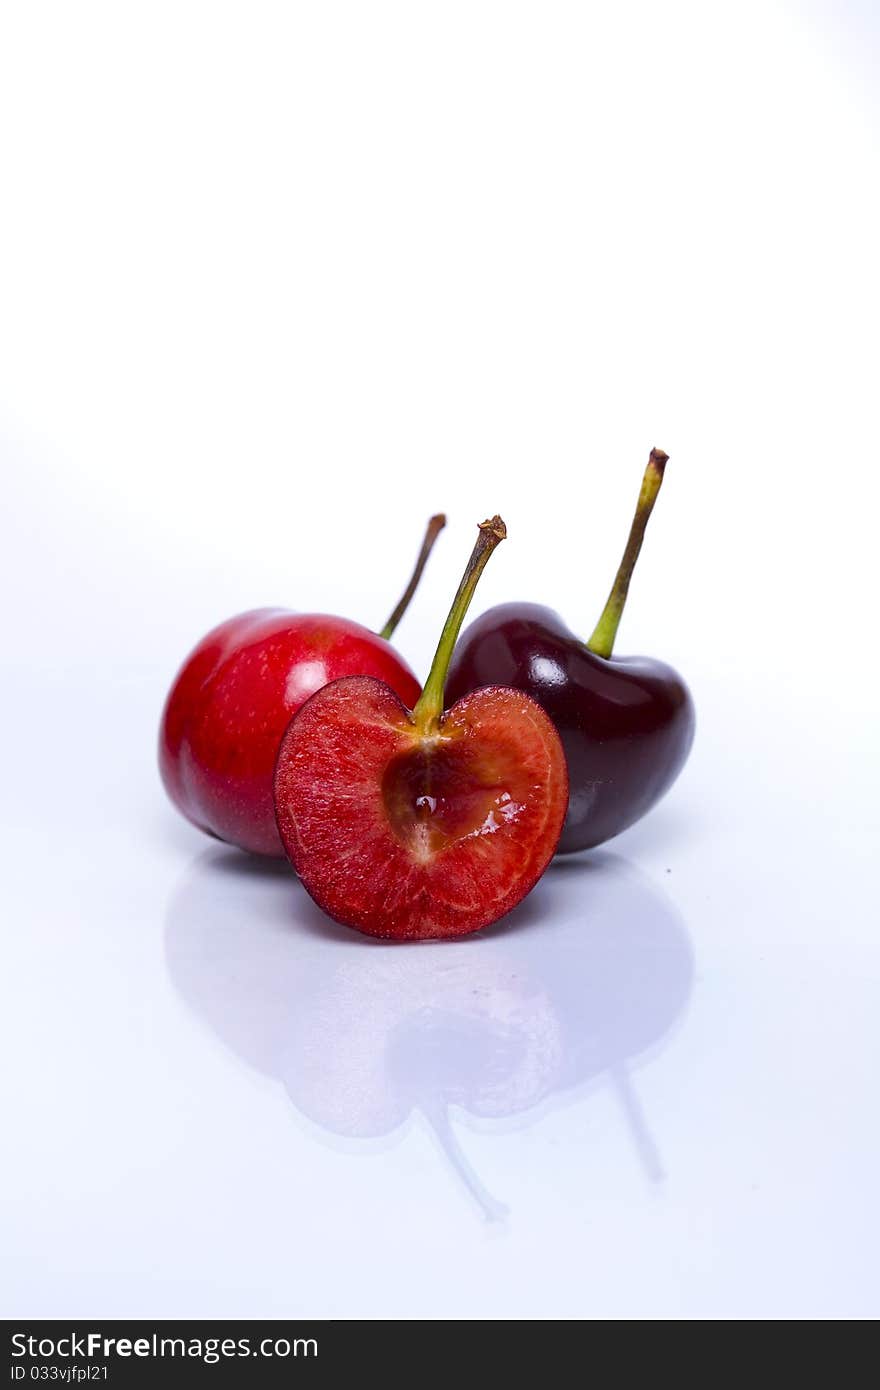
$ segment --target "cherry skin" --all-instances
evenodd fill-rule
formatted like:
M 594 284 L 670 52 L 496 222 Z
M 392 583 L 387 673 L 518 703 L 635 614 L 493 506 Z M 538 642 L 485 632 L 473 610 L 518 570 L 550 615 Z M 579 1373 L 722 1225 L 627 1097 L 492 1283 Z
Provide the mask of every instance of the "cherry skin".
M 693 703 L 685 682 L 668 664 L 642 657 L 600 658 L 570 631 L 554 611 L 533 603 L 507 603 L 490 609 L 471 624 L 458 643 L 450 672 L 447 691 L 451 701 L 488 684 L 501 684 L 525 691 L 545 709 L 559 732 L 567 760 L 570 785 L 569 809 L 557 852 L 566 853 L 594 847 L 615 836 L 646 814 L 671 786 L 685 762 L 693 740 L 695 720 Z
M 497 921 L 530 891 L 553 856 L 566 812 L 568 785 L 563 749 L 553 725 L 539 705 L 518 691 L 496 687 L 482 689 L 444 710 L 443 688 L 450 655 L 480 572 L 506 531 L 497 517 L 481 526 L 479 538 L 446 624 L 424 691 L 411 710 L 386 683 L 360 676 L 339 680 L 318 691 L 292 720 L 281 742 L 275 776 L 276 815 L 282 842 L 305 888 L 330 917 L 370 935 L 396 941 L 459 937 Z
M 560 733 L 567 760 L 570 784 L 570 805 L 557 851 L 563 854 L 596 847 L 634 824 L 655 805 L 676 779 L 690 752 L 695 730 L 694 704 L 684 680 L 670 665 L 645 657 L 613 657 L 614 641 L 646 525 L 662 481 L 667 455 L 656 449 L 651 452 L 629 541 L 609 599 L 589 644 L 577 638 L 554 611 L 534 603 L 507 603 L 482 614 L 463 634 L 452 658 L 447 689 L 453 701 L 485 685 L 504 684 L 524 691 L 544 708 Z
M 209 834 L 256 854 L 283 857 L 273 806 L 272 781 L 279 744 L 292 714 L 322 686 L 343 676 L 363 674 L 385 682 L 408 705 L 419 699 L 419 680 L 385 637 L 345 618 L 321 614 L 297 614 L 281 608 L 264 608 L 238 615 L 210 631 L 189 655 L 173 683 L 162 714 L 159 745 L 159 769 L 169 798 L 189 821 Z M 383 632 L 390 635 L 411 597 L 444 518 L 433 517 L 412 580 Z

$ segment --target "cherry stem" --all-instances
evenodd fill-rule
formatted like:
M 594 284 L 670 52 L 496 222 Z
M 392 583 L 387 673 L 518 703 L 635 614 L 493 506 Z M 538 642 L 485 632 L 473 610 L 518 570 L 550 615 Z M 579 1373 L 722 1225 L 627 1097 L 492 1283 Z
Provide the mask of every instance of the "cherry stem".
M 439 534 L 446 524 L 446 518 L 444 514 L 433 515 L 428 524 L 416 564 L 408 584 L 400 600 L 383 628 L 378 635 L 386 640 L 390 639 L 407 609 L 419 583 L 426 564 Z
M 644 474 L 637 506 L 626 547 L 605 607 L 587 645 L 588 649 L 607 660 L 612 654 L 619 625 L 627 599 L 630 582 L 642 545 L 646 528 L 661 486 L 668 455 L 662 450 L 653 448 Z
M 422 694 L 413 711 L 415 722 L 425 732 L 437 727 L 444 706 L 444 689 L 451 657 L 462 625 L 482 572 L 496 546 L 506 538 L 506 528 L 502 519 L 497 515 L 479 525 L 479 534 L 440 637 L 437 649 Z

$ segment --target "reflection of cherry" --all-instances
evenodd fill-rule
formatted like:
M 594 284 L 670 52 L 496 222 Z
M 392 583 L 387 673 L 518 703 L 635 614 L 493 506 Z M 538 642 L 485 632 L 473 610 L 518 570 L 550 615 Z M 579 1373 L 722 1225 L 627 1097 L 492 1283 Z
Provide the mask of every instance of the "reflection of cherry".
M 652 1179 L 660 1176 L 660 1164 L 629 1084 L 627 1065 L 661 1043 L 687 1004 L 693 969 L 689 940 L 676 910 L 648 881 L 615 855 L 597 854 L 590 863 L 556 863 L 504 931 L 405 952 L 340 933 L 330 938 L 304 894 L 298 900 L 302 927 L 290 918 L 290 879 L 255 865 L 242 874 L 240 856 L 213 850 L 201 859 L 171 904 L 165 937 L 170 974 L 185 1000 L 240 1057 L 283 1083 L 296 1109 L 327 1133 L 359 1140 L 391 1135 L 414 1113 L 422 1113 L 487 1218 L 504 1211 L 481 1186 L 461 1153 L 448 1116 L 452 1106 L 494 1125 L 511 1116 L 525 1116 L 606 1078 L 620 1097 L 638 1153 Z

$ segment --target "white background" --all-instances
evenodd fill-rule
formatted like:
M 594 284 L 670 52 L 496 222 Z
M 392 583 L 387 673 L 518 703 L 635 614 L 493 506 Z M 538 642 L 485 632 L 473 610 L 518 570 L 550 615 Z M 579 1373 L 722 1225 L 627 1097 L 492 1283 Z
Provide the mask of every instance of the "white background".
M 876 9 L 863 4 L 303 3 L 13 3 L 0 17 L 0 439 L 2 454 L 2 754 L 4 1115 L 2 1311 L 8 1316 L 848 1317 L 878 1315 L 878 1207 L 877 616 L 878 140 Z M 324 920 L 287 873 L 264 872 L 200 837 L 165 803 L 153 762 L 158 713 L 171 676 L 191 644 L 219 618 L 261 603 L 334 611 L 380 626 L 397 596 L 428 513 L 445 507 L 451 519 L 398 643 L 422 674 L 480 517 L 500 510 L 511 534 L 487 570 L 474 611 L 513 596 L 551 603 L 586 636 L 606 596 L 651 444 L 672 455 L 617 646 L 671 660 L 691 681 L 700 722 L 691 764 L 660 809 L 601 853 L 553 869 L 508 925 L 456 946 L 372 947 Z

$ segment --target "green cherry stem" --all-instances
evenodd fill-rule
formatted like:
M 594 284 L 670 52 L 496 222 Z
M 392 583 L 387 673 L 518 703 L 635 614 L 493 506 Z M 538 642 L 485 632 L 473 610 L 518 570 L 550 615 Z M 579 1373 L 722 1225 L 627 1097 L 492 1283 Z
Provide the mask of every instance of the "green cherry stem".
M 466 568 L 439 640 L 438 646 L 421 696 L 413 712 L 415 724 L 425 733 L 437 727 L 444 705 L 444 690 L 448 669 L 456 641 L 482 572 L 496 546 L 507 537 L 504 521 L 498 515 L 480 524 L 478 538 Z
M 446 518 L 444 514 L 437 514 L 430 518 L 416 564 L 408 584 L 402 596 L 385 625 L 377 635 L 386 640 L 390 639 L 409 605 L 419 583 L 426 564 L 439 533 L 446 526 Z
M 612 654 L 619 624 L 626 602 L 631 579 L 642 545 L 646 528 L 661 486 L 668 455 L 662 450 L 653 448 L 644 474 L 637 506 L 626 547 L 609 596 L 599 620 L 587 644 L 588 649 L 607 660 Z

